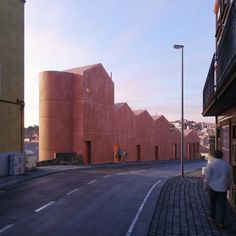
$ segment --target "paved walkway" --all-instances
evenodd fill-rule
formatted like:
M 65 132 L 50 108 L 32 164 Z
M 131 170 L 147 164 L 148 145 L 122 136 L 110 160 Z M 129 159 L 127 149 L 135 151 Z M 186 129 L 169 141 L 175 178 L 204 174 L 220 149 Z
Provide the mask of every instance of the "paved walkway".
M 209 210 L 209 203 L 207 194 L 203 190 L 203 183 L 201 178 L 193 174 L 184 178 L 180 177 L 173 177 L 166 182 L 159 196 L 149 231 L 149 236 L 159 236 L 164 235 L 168 236 L 171 235 L 175 236 L 179 235 L 184 236 L 186 235 L 193 236 L 197 235 L 202 236 L 206 235 L 209 236 L 215 236 L 222 235 L 220 236 L 236 235 L 236 214 L 228 206 L 226 218 L 226 229 L 220 229 L 217 224 L 208 222 L 207 218 Z

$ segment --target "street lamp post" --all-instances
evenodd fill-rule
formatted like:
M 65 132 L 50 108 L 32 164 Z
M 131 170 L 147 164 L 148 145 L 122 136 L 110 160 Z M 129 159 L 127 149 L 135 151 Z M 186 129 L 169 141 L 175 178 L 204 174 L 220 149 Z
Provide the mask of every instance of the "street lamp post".
M 181 176 L 184 177 L 184 45 L 180 45 L 176 44 L 172 46 L 176 49 L 181 49 L 181 59 L 182 63 L 181 78 Z

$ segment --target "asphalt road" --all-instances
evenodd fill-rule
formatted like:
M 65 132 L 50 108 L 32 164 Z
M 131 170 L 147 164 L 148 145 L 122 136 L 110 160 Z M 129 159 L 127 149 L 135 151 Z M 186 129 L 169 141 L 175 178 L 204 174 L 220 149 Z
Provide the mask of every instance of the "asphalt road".
M 158 195 L 164 183 L 168 178 L 179 174 L 180 170 L 179 162 L 158 162 L 154 164 L 140 164 L 131 166 L 125 165 L 118 167 L 95 168 L 84 170 L 74 170 L 62 172 L 52 175 L 39 178 L 4 192 L 0 193 L 0 236 L 5 235 L 18 236 L 60 236 L 64 235 L 77 236 L 113 236 L 146 235 L 148 231 Z M 197 169 L 204 165 L 202 161 L 185 162 L 185 171 Z

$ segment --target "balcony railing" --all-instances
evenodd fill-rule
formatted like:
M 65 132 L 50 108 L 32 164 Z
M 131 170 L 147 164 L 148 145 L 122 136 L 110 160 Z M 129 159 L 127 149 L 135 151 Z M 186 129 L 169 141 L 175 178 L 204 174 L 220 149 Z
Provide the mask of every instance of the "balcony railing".
M 215 75 L 214 77 L 215 72 L 214 68 L 215 62 L 215 53 L 212 59 L 210 67 L 205 84 L 203 92 L 203 110 L 206 106 L 206 105 L 210 99 L 213 96 L 214 92 L 215 83 L 214 85 L 214 79 Z
M 218 62 L 216 80 L 216 86 L 218 87 L 224 82 L 228 79 L 227 73 L 232 65 L 233 66 L 232 62 L 235 58 L 236 54 L 236 5 L 234 0 L 232 4 L 227 20 L 226 24 L 224 28 L 220 43 L 218 49 Z
M 220 42 L 217 48 L 217 51 L 212 59 L 212 60 L 203 91 L 203 113 L 206 109 L 210 104 L 209 103 L 213 97 L 214 93 L 217 94 L 221 89 L 231 78 L 231 73 L 235 70 L 236 72 L 236 4 L 234 0 L 231 6 L 229 12 L 221 37 Z M 215 64 L 216 66 L 216 72 L 215 69 Z

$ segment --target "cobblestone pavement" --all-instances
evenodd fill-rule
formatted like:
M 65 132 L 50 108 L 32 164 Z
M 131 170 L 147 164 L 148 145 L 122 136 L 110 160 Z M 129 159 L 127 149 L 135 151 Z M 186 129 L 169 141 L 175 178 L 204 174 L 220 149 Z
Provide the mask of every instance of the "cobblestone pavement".
M 218 236 L 218 235 L 225 236 L 232 235 L 236 236 L 236 215 L 230 207 L 227 208 L 226 221 L 226 229 L 220 229 L 217 225 L 217 223 L 212 223 L 208 222 L 207 218 L 209 211 L 209 203 L 207 193 L 203 191 L 203 184 L 202 180 L 199 176 L 199 173 L 194 173 L 183 178 L 181 177 L 174 177 L 168 180 L 164 186 L 159 196 L 149 231 L 149 236 L 174 235 L 172 236 L 179 235 L 183 236 L 186 235 L 193 236 L 197 235 Z

